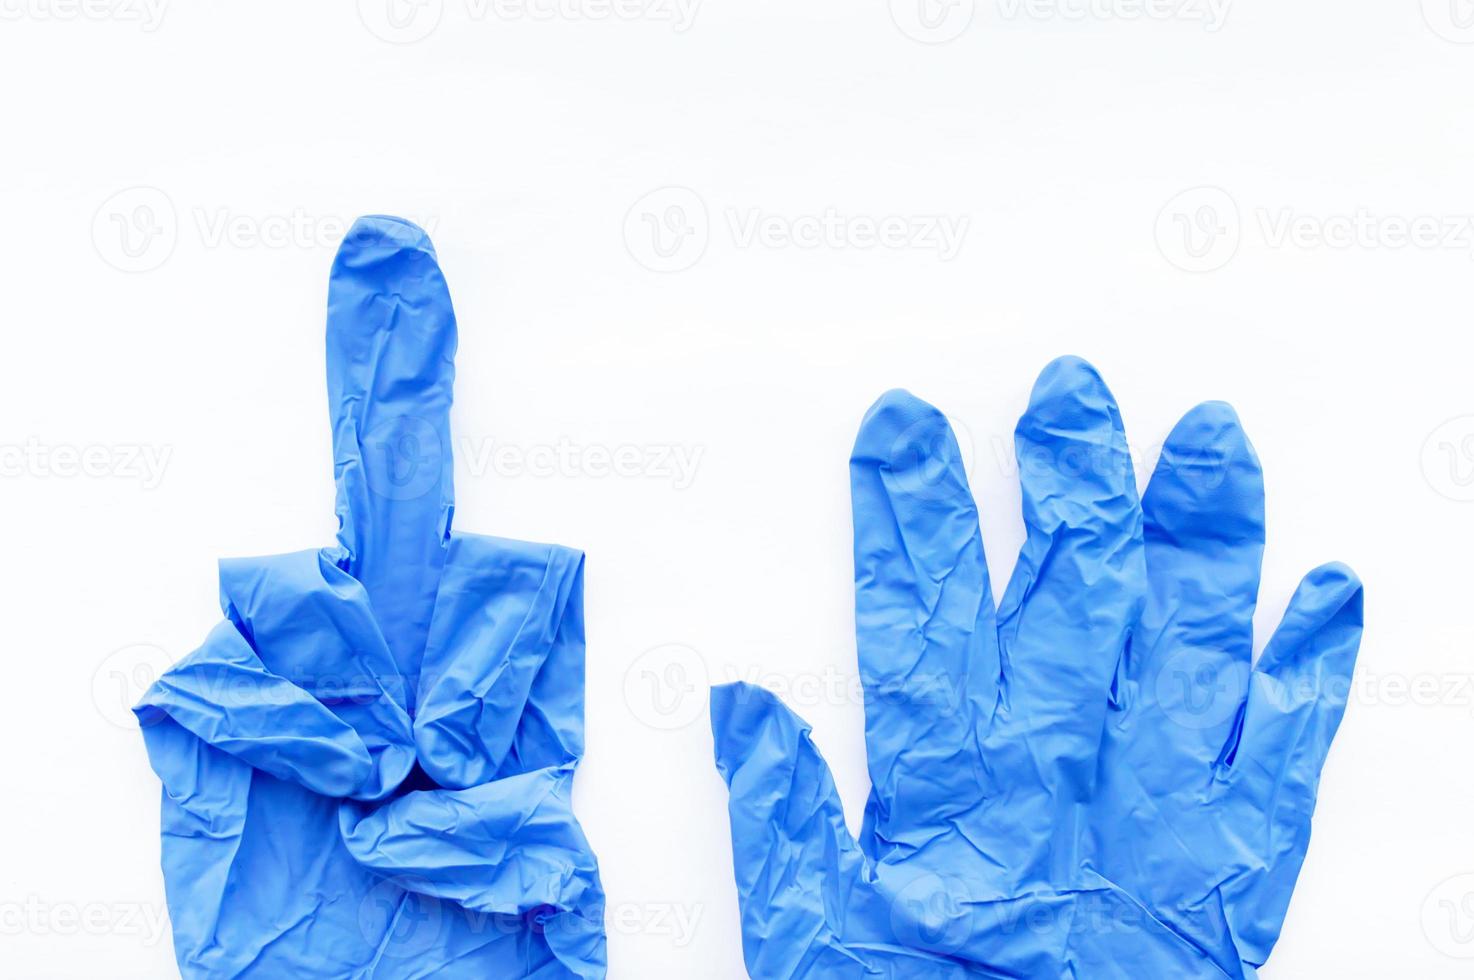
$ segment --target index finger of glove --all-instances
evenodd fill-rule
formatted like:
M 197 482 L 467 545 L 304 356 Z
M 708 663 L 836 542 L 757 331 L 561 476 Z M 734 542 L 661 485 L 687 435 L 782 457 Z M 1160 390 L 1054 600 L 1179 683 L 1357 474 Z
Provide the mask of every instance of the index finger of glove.
M 955 437 L 943 413 L 906 392 L 893 390 L 877 400 L 862 424 L 851 459 L 855 557 L 857 643 L 866 699 L 868 761 L 873 789 L 869 822 L 881 853 L 889 843 L 915 848 L 936 831 L 915 826 L 918 819 L 953 809 L 966 810 L 979 793 L 981 764 L 976 733 L 979 718 L 988 717 L 996 702 L 999 669 L 994 608 L 976 510 Z

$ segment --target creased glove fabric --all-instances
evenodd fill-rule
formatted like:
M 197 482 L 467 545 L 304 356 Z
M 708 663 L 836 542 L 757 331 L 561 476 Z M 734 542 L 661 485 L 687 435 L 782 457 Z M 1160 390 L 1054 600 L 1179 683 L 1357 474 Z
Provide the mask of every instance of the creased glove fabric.
M 903 391 L 885 394 L 865 418 L 851 459 L 859 664 L 864 688 L 870 795 L 858 841 L 849 833 L 831 777 L 803 722 L 764 690 L 737 683 L 712 691 L 717 766 L 730 786 L 730 815 L 747 966 L 753 978 L 1069 978 L 1073 980 L 1253 979 L 1274 946 L 1306 851 L 1320 772 L 1344 709 L 1362 626 L 1362 588 L 1350 569 L 1333 563 L 1308 574 L 1258 664 L 1252 664 L 1252 625 L 1264 538 L 1263 484 L 1258 460 L 1228 405 L 1204 403 L 1178 424 L 1140 501 L 1117 405 L 1093 367 L 1069 357 L 1044 370 L 1015 434 L 1027 540 L 1000 603 L 994 603 L 975 509 L 956 442 L 942 414 Z
M 186 978 L 602 978 L 605 974 L 603 898 L 596 861 L 570 807 L 571 781 L 583 749 L 582 554 L 571 549 L 452 532 L 451 402 L 457 325 L 434 249 L 422 230 L 397 218 L 371 217 L 358 220 L 340 248 L 331 275 L 327 337 L 329 394 L 340 529 L 337 547 L 220 563 L 220 588 L 225 617 L 200 648 L 165 673 L 136 707 L 153 767 L 163 783 L 162 854 L 177 960 Z

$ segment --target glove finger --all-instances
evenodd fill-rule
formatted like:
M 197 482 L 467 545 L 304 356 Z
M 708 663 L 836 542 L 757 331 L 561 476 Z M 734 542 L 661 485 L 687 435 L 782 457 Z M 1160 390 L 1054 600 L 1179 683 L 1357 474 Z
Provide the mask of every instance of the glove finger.
M 522 774 L 463 790 L 429 790 L 409 793 L 379 808 L 347 803 L 339 812 L 343 842 L 361 865 L 383 876 L 405 880 L 410 890 L 452 901 L 468 909 L 495 914 L 520 914 L 542 909 L 569 910 L 583 907 L 600 894 L 597 863 L 571 808 L 571 767 Z
M 1155 741 L 1189 753 L 1208 766 L 1216 760 L 1247 690 L 1253 648 L 1253 617 L 1258 592 L 1264 541 L 1264 495 L 1262 469 L 1232 407 L 1219 402 L 1200 405 L 1187 414 L 1171 432 L 1143 499 L 1145 554 L 1149 591 L 1144 611 L 1123 664 L 1129 685 L 1125 699 L 1134 724 L 1170 734 Z
M 841 804 L 827 766 L 810 738 L 810 728 L 766 690 L 739 683 L 712 689 L 711 712 L 717 766 L 728 786 L 734 865 L 742 915 L 746 965 L 752 977 L 867 976 L 867 959 L 842 944 L 842 922 L 831 921 L 830 910 L 843 910 L 867 890 L 860 878 L 864 859 L 846 827 Z
M 486 926 L 488 917 L 519 916 L 544 938 L 560 968 L 559 976 L 604 977 L 606 958 L 602 917 L 604 901 L 596 860 L 571 808 L 572 766 L 564 766 L 516 775 L 462 790 L 413 791 L 378 809 L 347 803 L 338 812 L 343 844 L 360 864 L 401 888 L 438 900 L 450 901 L 473 914 L 468 921 Z
M 209 745 L 279 779 L 296 783 L 320 795 L 338 797 L 351 795 L 371 778 L 374 762 L 357 732 L 304 690 L 267 670 L 253 649 L 230 622 L 218 623 L 202 647 L 175 665 L 154 683 L 134 710 L 144 729 L 168 720 Z
M 339 541 L 349 554 L 348 570 L 364 584 L 402 673 L 410 677 L 425 638 L 453 502 L 450 415 L 457 329 L 448 291 L 430 240 L 420 228 L 400 219 L 373 215 L 358 220 L 340 245 L 330 278 L 327 330 L 328 389 L 333 431 Z
M 1144 589 L 1141 511 L 1124 431 L 1114 398 L 1093 367 L 1079 358 L 1067 357 L 1051 363 L 1042 373 L 1017 428 L 1016 439 L 1027 538 L 998 614 L 1007 710 L 1010 720 L 1030 732 L 1049 732 L 1048 754 L 1060 779 L 1083 792 L 1092 779 L 1104 721 L 1109 686 L 1128 633 L 1140 611 Z
M 1363 590 L 1358 577 L 1345 565 L 1331 564 L 1312 571 L 1299 586 L 1281 624 L 1253 673 L 1238 739 L 1224 749 L 1225 777 L 1229 786 L 1229 824 L 1253 858 L 1252 866 L 1226 886 L 1230 897 L 1230 919 L 1251 962 L 1263 963 L 1276 939 L 1307 848 L 1321 770 L 1345 710 L 1363 627 Z
M 995 614 L 976 510 L 956 440 L 943 414 L 904 391 L 892 391 L 875 403 L 862 424 L 851 459 L 855 555 L 857 640 L 866 704 L 868 762 L 873 791 L 867 815 L 867 851 L 874 857 L 894 843 L 910 849 L 936 832 L 913 825 L 918 817 L 934 818 L 939 811 L 970 812 L 980 784 L 975 719 L 990 715 L 996 702 L 998 678 Z
M 420 765 L 441 787 L 464 788 L 509 775 L 573 763 L 583 755 L 584 703 L 583 555 L 571 549 L 457 533 L 451 540 L 438 594 L 436 622 L 425 651 L 420 709 L 414 723 Z
M 250 646 L 266 670 L 298 686 L 356 732 L 373 761 L 373 776 L 350 794 L 359 799 L 385 799 L 405 779 L 416 762 L 405 691 L 361 585 L 334 563 L 334 552 L 330 548 L 261 558 L 225 559 L 220 562 L 220 594 L 226 616 Z

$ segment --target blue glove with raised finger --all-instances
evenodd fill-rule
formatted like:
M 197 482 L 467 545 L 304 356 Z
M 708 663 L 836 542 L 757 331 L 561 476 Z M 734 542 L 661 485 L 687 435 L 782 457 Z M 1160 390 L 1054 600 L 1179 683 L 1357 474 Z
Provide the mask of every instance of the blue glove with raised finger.
M 803 722 L 762 689 L 740 684 L 713 690 L 717 766 L 727 781 L 747 967 L 753 978 L 1252 978 L 1274 945 L 1305 853 L 1319 774 L 1345 705 L 1361 629 L 1361 587 L 1348 568 L 1327 565 L 1307 576 L 1264 655 L 1251 667 L 1252 621 L 1263 542 L 1263 490 L 1259 465 L 1230 408 L 1200 405 L 1173 430 L 1144 499 L 1139 500 L 1120 415 L 1107 388 L 1089 364 L 1067 357 L 1045 369 L 1015 435 L 1028 537 L 1000 604 L 993 601 L 975 509 L 956 442 L 942 414 L 903 391 L 884 395 L 864 420 L 851 461 L 855 537 L 856 615 L 871 790 L 859 841 L 848 832 L 832 779 Z
M 337 547 L 221 562 L 220 589 L 225 617 L 200 648 L 159 678 L 137 708 L 152 766 L 163 783 L 162 860 L 179 970 L 185 978 L 526 978 L 597 980 L 605 975 L 604 903 L 597 862 L 571 809 L 571 782 L 583 749 L 583 554 L 572 549 L 454 532 L 450 423 L 457 325 L 435 251 L 423 230 L 398 219 L 371 216 L 355 223 L 336 256 L 329 289 L 327 356 L 339 533 Z

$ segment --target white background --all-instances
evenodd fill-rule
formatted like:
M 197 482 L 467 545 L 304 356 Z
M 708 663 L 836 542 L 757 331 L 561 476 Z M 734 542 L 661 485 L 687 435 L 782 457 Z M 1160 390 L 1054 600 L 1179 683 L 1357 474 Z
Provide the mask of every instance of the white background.
M 0 976 L 150 978 L 174 975 L 158 868 L 158 786 L 124 709 L 155 669 L 189 652 L 218 617 L 214 560 L 327 544 L 334 528 L 322 341 L 326 276 L 338 233 L 359 212 L 416 217 L 435 238 L 461 319 L 456 400 L 458 527 L 588 550 L 588 749 L 576 800 L 610 891 L 612 978 L 743 977 L 725 807 L 703 706 L 705 680 L 747 678 L 789 688 L 831 762 L 855 824 L 865 795 L 861 705 L 826 688 L 854 674 L 847 456 L 858 419 L 882 389 L 903 385 L 945 409 L 969 447 L 993 573 L 1003 582 L 1022 537 L 1009 437 L 1037 370 L 1062 352 L 1091 358 L 1114 388 L 1145 471 L 1174 420 L 1199 399 L 1230 399 L 1255 440 L 1268 477 L 1269 537 L 1259 624 L 1261 645 L 1302 572 L 1329 558 L 1350 561 L 1366 580 L 1368 625 L 1358 688 L 1325 776 L 1314 844 L 1267 979 L 1467 977 L 1474 964 L 1474 575 L 1474 388 L 1469 381 L 1474 260 L 1474 11 L 1465 0 L 1167 2 L 975 0 L 712 0 L 612 14 L 599 0 L 443 1 L 322 4 L 0 0 L 0 268 L 5 276 L 0 391 L 4 805 L 0 812 Z M 955 255 L 922 234 L 891 248 L 871 243 L 866 226 L 893 217 L 921 231 L 939 218 L 966 229 Z M 649 460 L 630 475 L 602 474 L 599 452 L 629 445 Z M 667 689 L 662 716 L 643 682 L 651 672 L 700 690 Z M 658 464 L 675 451 L 698 460 L 693 480 Z M 563 446 L 573 462 L 549 476 L 539 462 Z M 796 243 L 826 213 L 838 234 Z

